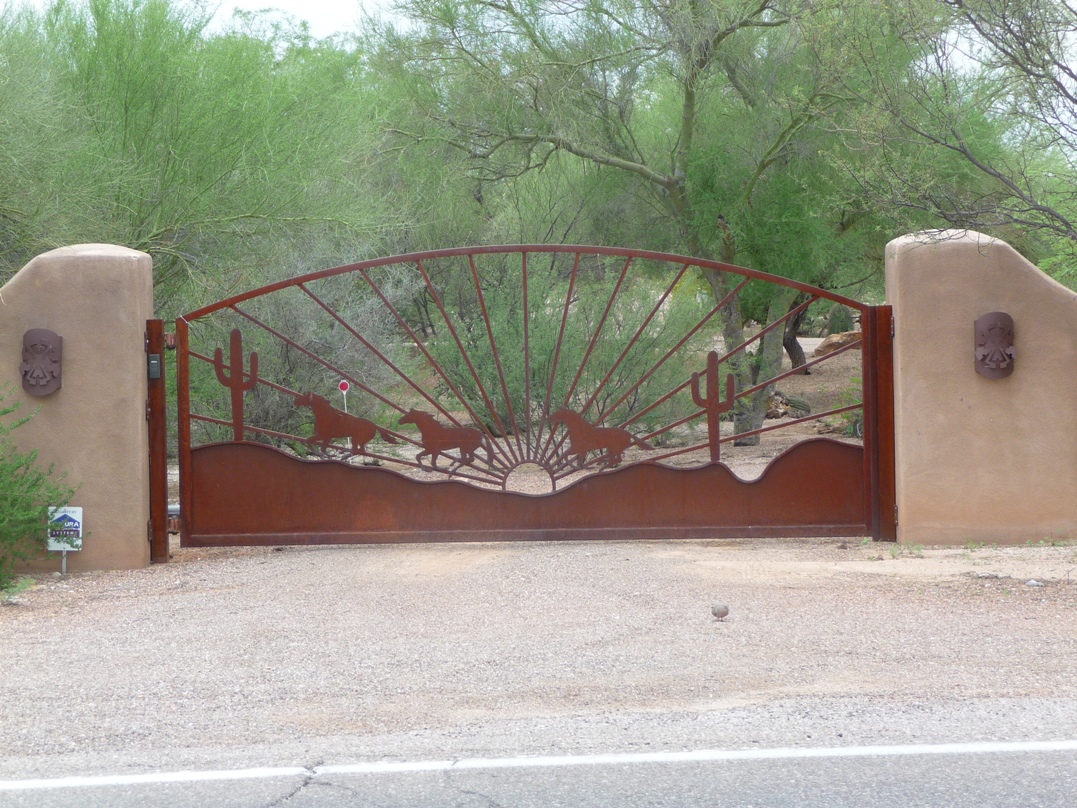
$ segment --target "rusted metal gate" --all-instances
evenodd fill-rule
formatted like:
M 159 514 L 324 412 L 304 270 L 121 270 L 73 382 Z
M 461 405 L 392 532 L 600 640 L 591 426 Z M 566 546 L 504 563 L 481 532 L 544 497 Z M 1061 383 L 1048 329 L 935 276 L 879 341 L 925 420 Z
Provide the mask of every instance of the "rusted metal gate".
M 432 541 L 611 539 L 830 535 L 894 539 L 891 310 L 866 305 L 803 284 L 724 264 L 658 253 L 596 247 L 518 246 L 446 250 L 375 260 L 304 275 L 230 298 L 178 318 L 176 334 L 182 541 L 184 546 Z M 807 377 L 766 359 L 765 338 L 779 338 L 789 319 L 832 303 L 846 306 L 860 317 L 862 337 L 833 353 L 809 361 Z M 787 310 L 765 327 L 740 331 L 749 311 Z M 833 366 L 850 370 L 846 387 L 835 392 Z M 761 411 L 776 403 L 789 409 L 780 418 L 762 419 Z M 826 394 L 813 395 L 812 379 L 831 380 Z M 803 395 L 775 395 L 794 382 Z

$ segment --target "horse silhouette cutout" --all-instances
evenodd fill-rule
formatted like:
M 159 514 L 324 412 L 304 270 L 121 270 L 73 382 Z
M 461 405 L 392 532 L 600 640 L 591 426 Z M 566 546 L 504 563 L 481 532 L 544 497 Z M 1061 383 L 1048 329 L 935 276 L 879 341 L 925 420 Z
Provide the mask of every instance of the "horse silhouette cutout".
M 387 430 L 366 419 L 351 415 L 332 407 L 328 398 L 308 392 L 296 397 L 296 406 L 309 407 L 313 410 L 315 422 L 314 435 L 308 440 L 308 444 L 321 444 L 323 452 L 327 451 L 331 441 L 337 438 L 350 438 L 351 455 L 366 455 L 366 444 L 378 435 L 388 443 L 398 443 Z
M 610 468 L 619 466 L 622 461 L 624 453 L 631 444 L 645 450 L 653 450 L 655 447 L 636 437 L 623 428 L 615 427 L 595 427 L 578 414 L 566 408 L 560 408 L 549 417 L 551 425 L 562 424 L 567 428 L 569 441 L 566 456 L 570 457 L 575 456 L 575 466 L 581 470 L 584 466 L 588 452 L 605 452 L 605 467 Z
M 423 457 L 429 456 L 432 468 L 440 470 L 436 460 L 443 454 L 455 462 L 448 470 L 451 474 L 460 464 L 471 465 L 476 458 L 476 453 L 479 448 L 485 448 L 489 458 L 490 450 L 484 444 L 482 432 L 478 429 L 467 427 L 448 427 L 441 424 L 429 413 L 413 409 L 399 419 L 400 425 L 413 424 L 420 430 L 423 450 L 416 455 L 416 462 L 421 466 Z M 444 453 L 450 449 L 460 449 L 460 459 Z

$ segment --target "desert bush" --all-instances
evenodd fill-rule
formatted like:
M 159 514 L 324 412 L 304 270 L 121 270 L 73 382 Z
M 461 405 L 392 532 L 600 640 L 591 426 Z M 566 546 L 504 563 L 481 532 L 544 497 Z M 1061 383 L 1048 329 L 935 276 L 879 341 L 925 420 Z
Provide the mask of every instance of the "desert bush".
M 47 543 L 48 508 L 66 505 L 73 493 L 73 489 L 65 483 L 64 474 L 56 474 L 52 466 L 44 468 L 38 463 L 38 451 L 21 452 L 10 437 L 13 431 L 28 421 L 33 416 L 12 417 L 20 407 L 20 403 L 4 404 L 11 391 L 10 385 L 0 386 L 0 590 L 11 582 L 14 564 L 18 560 L 24 560 L 44 549 Z

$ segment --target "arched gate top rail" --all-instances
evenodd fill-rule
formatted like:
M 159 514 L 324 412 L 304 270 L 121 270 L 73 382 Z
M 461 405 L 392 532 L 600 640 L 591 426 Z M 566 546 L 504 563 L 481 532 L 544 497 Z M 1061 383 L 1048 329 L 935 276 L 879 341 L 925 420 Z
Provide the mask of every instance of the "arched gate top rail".
M 317 271 L 276 282 L 238 294 L 182 315 L 179 319 L 189 322 L 254 298 L 275 292 L 285 288 L 334 276 L 398 264 L 410 264 L 443 258 L 503 254 L 548 254 L 553 253 L 606 256 L 667 262 L 736 275 L 785 287 L 850 307 L 861 312 L 868 308 L 867 304 L 805 283 L 747 268 L 721 262 L 669 253 L 623 248 L 575 245 L 499 245 L 452 248 L 415 252 L 368 260 Z

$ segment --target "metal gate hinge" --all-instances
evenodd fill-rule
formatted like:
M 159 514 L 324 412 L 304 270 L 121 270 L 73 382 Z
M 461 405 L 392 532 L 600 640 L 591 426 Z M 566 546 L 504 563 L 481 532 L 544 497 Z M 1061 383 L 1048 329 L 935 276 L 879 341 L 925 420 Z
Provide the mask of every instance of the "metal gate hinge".
M 153 537 L 153 524 L 152 520 L 147 520 L 147 541 L 152 543 Z
M 897 525 L 898 521 L 898 507 L 895 503 L 894 510 L 894 524 Z
M 151 417 L 152 410 L 151 406 L 151 402 L 147 399 L 145 402 L 145 417 L 147 421 L 150 421 Z

